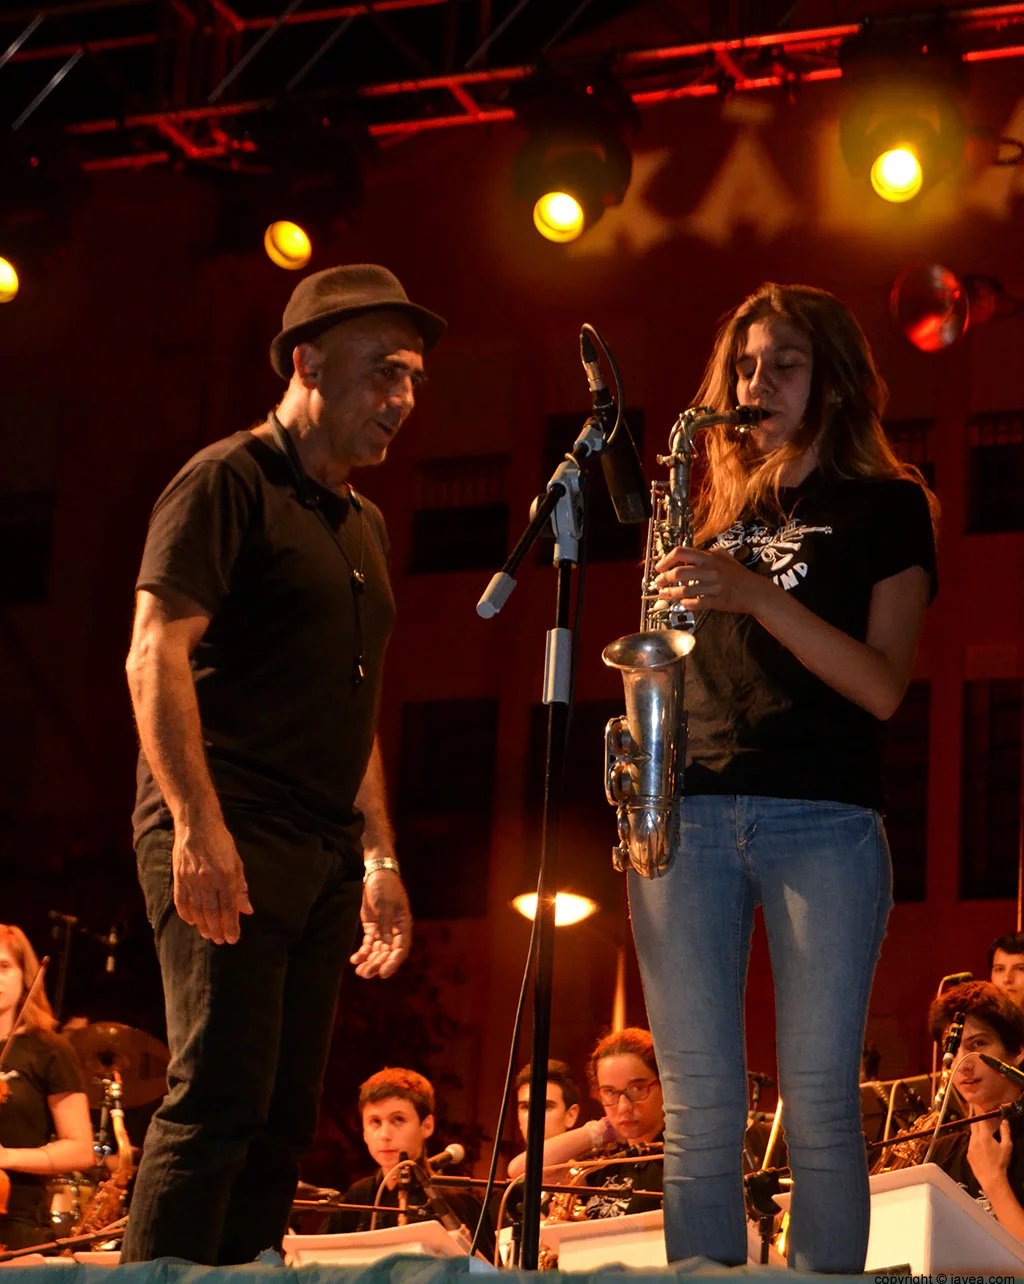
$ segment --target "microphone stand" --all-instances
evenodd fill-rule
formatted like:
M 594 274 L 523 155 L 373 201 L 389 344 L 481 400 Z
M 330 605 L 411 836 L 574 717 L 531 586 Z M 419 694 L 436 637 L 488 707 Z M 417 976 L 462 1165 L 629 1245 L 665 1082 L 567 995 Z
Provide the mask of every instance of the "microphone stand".
M 501 609 L 515 587 L 514 573 L 550 518 L 555 536 L 556 597 L 555 626 L 547 633 L 543 698 L 548 710 L 541 847 L 538 877 L 533 972 L 533 1032 L 520 1269 L 537 1270 L 539 1257 L 545 1111 L 550 1037 L 558 843 L 572 684 L 573 647 L 570 625 L 571 573 L 577 563 L 586 510 L 581 474 L 586 461 L 600 454 L 606 444 L 600 415 L 590 416 L 573 447 L 548 482 L 545 495 L 536 503 L 530 522 L 502 570 L 493 577 L 476 609 L 483 618 L 491 618 Z
M 412 1166 L 409 1161 L 407 1152 L 403 1151 L 400 1154 L 400 1169 L 398 1178 L 397 1201 L 398 1210 L 397 1221 L 398 1226 L 406 1226 L 408 1219 L 407 1215 L 408 1207 L 408 1193 L 412 1179 Z

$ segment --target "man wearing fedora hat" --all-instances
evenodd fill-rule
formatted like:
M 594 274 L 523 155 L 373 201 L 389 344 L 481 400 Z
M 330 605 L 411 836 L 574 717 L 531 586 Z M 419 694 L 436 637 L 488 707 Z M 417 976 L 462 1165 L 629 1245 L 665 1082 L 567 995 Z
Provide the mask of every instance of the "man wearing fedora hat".
M 154 507 L 137 584 L 135 624 L 127 668 L 141 747 L 134 824 L 138 869 L 163 975 L 170 1049 L 169 1090 L 147 1133 L 121 1260 L 174 1256 L 212 1265 L 244 1262 L 281 1243 L 294 1193 L 299 1157 L 313 1137 L 340 976 L 362 920 L 363 936 L 351 958 L 359 977 L 389 977 L 408 955 L 412 918 L 393 849 L 376 728 L 384 654 L 394 615 L 384 518 L 348 481 L 352 468 L 380 463 L 414 403 L 426 352 L 444 332 L 445 321 L 410 300 L 394 274 L 374 264 L 329 268 L 298 283 L 271 348 L 271 365 L 289 386 L 265 423 L 215 443 L 195 455 L 172 480 Z

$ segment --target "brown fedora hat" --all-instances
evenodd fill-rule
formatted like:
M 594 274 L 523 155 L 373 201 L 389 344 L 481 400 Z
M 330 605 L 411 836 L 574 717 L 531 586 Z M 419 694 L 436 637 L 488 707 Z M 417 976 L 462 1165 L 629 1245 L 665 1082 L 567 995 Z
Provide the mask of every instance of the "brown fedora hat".
M 372 263 L 329 268 L 303 278 L 295 288 L 284 310 L 282 330 L 271 343 L 270 356 L 272 367 L 286 381 L 293 373 L 292 353 L 295 345 L 309 340 L 338 322 L 363 313 L 384 308 L 400 310 L 411 318 L 422 334 L 425 349 L 432 347 L 447 329 L 443 318 L 410 301 L 398 278 L 386 268 Z

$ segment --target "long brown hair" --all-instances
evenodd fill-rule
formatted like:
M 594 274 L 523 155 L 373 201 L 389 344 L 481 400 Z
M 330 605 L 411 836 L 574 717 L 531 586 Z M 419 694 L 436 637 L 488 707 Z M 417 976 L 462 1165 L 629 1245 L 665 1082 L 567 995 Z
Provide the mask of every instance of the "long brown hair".
M 910 479 L 925 489 L 934 523 L 938 517 L 938 504 L 918 469 L 897 459 L 880 423 L 888 393 L 857 320 L 835 296 L 821 289 L 800 285 L 765 283 L 722 323 L 696 402 L 723 411 L 736 406 L 737 366 L 751 324 L 783 320 L 809 339 L 812 347 L 811 385 L 804 423 L 792 440 L 762 458 L 749 436 L 740 436 L 725 424 L 709 428 L 701 436 L 707 467 L 695 506 L 695 543 L 699 545 L 730 527 L 746 509 L 784 518 L 779 492 L 784 468 L 814 443 L 819 470 L 831 477 L 884 477 Z
M 39 969 L 39 961 L 30 943 L 22 930 L 14 925 L 0 923 L 0 946 L 6 946 L 22 973 L 23 997 L 33 982 Z M 57 1023 L 42 983 L 23 1011 L 18 1030 L 23 1031 L 33 1027 L 51 1031 Z

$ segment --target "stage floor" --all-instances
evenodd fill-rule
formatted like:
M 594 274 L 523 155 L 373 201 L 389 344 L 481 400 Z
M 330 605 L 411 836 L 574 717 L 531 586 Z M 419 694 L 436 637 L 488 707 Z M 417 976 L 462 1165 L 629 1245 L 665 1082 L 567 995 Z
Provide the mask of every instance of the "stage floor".
M 480 1277 L 465 1258 L 439 1260 L 425 1257 L 396 1256 L 359 1268 L 310 1265 L 297 1268 L 258 1264 L 217 1268 L 197 1266 L 172 1259 L 114 1267 L 81 1264 L 69 1259 L 54 1259 L 51 1263 L 23 1266 L 12 1263 L 3 1268 L 2 1284 L 127 1284 L 319 1284 L 455 1284 L 469 1276 Z M 779 1268 L 751 1266 L 728 1269 L 700 1258 L 659 1269 L 633 1269 L 611 1264 L 594 1271 L 576 1272 L 545 1271 L 542 1277 L 551 1284 L 556 1284 L 563 1279 L 577 1284 L 588 1279 L 606 1280 L 608 1276 L 628 1277 L 632 1284 L 664 1284 L 667 1276 L 717 1276 L 739 1274 L 776 1277 L 796 1284 L 803 1279 L 855 1280 L 860 1283 L 878 1276 L 827 1276 L 803 1275 Z M 499 1273 L 510 1284 L 538 1273 L 513 1270 Z M 1000 1284 L 1009 1284 L 1010 1277 L 999 1277 Z

